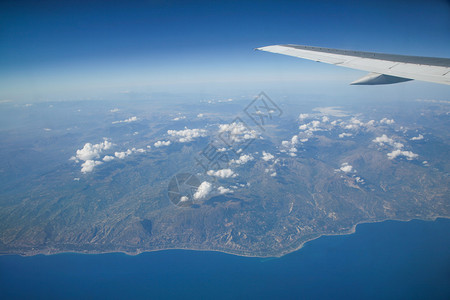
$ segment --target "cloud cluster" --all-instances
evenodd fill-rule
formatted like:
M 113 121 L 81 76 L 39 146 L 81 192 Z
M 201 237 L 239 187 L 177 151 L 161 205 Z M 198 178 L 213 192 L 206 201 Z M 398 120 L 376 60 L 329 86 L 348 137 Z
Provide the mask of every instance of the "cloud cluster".
M 123 123 L 127 123 L 134 122 L 138 120 L 136 116 L 134 116 L 127 119 L 118 121 L 111 122 L 113 123 L 111 124 Z
M 207 133 L 207 131 L 203 129 L 190 129 L 186 128 L 183 130 L 168 130 L 167 133 L 171 136 L 178 138 L 178 142 L 183 143 L 190 142 L 199 137 L 205 137 Z
M 265 161 L 269 161 L 274 159 L 274 156 L 270 153 L 263 151 L 262 154 L 262 159 Z
M 208 175 L 220 178 L 225 178 L 236 177 L 237 175 L 230 169 L 222 169 L 220 170 L 215 171 L 213 170 L 209 170 L 207 173 Z
M 206 198 L 207 195 L 211 192 L 212 188 L 212 186 L 210 182 L 204 181 L 199 186 L 193 196 L 195 200 L 200 200 Z
M 384 118 L 380 120 L 380 124 L 385 124 L 390 125 L 395 123 L 394 119 L 390 119 Z
M 404 146 L 402 143 L 396 142 L 391 138 L 387 137 L 387 135 L 385 134 L 381 135 L 383 136 L 377 137 L 373 140 L 372 140 L 373 142 L 378 144 L 378 145 L 382 146 L 386 144 L 398 149 L 403 148 Z
M 265 169 L 265 173 L 270 173 L 270 174 L 271 177 L 275 177 L 277 174 L 275 170 L 274 165 L 270 166 L 270 167 Z
M 313 111 L 316 111 L 320 113 L 320 114 L 333 116 L 336 117 L 344 117 L 348 116 L 347 112 L 344 111 L 339 109 L 341 107 L 316 107 L 318 108 L 314 108 Z
M 285 153 L 287 152 L 291 157 L 297 156 L 296 153 L 298 150 L 296 147 L 297 144 L 299 144 L 299 142 L 305 142 L 309 140 L 307 138 L 303 139 L 300 139 L 298 135 L 294 135 L 291 139 L 292 140 L 286 140 L 281 142 L 282 149 L 279 151 Z
M 397 149 L 387 154 L 388 158 L 391 159 L 391 160 L 396 158 L 402 156 L 406 157 L 406 159 L 411 160 L 419 157 L 418 156 L 418 155 L 410 151 L 403 151 L 399 149 Z
M 154 143 L 154 146 L 157 148 L 164 146 L 169 146 L 171 143 L 171 141 L 158 141 Z
M 366 129 L 374 126 L 376 122 L 375 120 L 371 120 L 367 122 L 366 123 L 362 121 L 355 117 L 353 117 L 349 120 L 345 121 L 341 121 L 340 120 L 339 125 L 337 120 L 336 120 L 330 123 L 334 126 L 338 125 L 342 128 L 346 130 L 358 131 L 362 129 Z M 349 136 L 348 133 L 343 133 L 343 136 L 339 135 L 340 139 L 346 136 Z
M 123 152 L 115 152 L 114 156 L 115 154 L 115 158 L 116 157 L 119 159 L 123 159 L 127 156 L 133 153 L 132 152 L 129 148 L 128 150 L 127 150 Z
M 137 149 L 135 148 L 129 149 L 123 152 L 115 152 L 114 156 L 110 155 L 105 155 L 101 161 L 95 159 L 99 159 L 102 152 L 111 148 L 113 144 L 106 139 L 105 138 L 104 142 L 96 144 L 86 143 L 83 148 L 76 151 L 76 156 L 70 158 L 78 163 L 80 160 L 84 162 L 81 165 L 81 172 L 84 173 L 92 172 L 96 166 L 100 165 L 104 162 L 109 162 L 117 158 L 122 159 L 129 155 L 133 153 L 143 153 L 147 151 L 141 148 Z
M 312 132 L 321 130 L 323 130 L 319 128 L 321 122 L 317 120 L 314 120 L 310 122 L 309 123 L 300 125 L 299 128 L 300 130 Z
M 243 123 L 239 122 L 232 122 L 234 123 L 226 124 L 220 124 L 219 127 L 219 133 L 228 133 L 231 141 L 234 142 L 239 142 L 250 139 L 254 139 L 258 137 L 256 131 L 248 129 Z
M 401 156 L 406 157 L 409 161 L 418 157 L 418 155 L 410 151 L 406 151 L 401 149 L 405 146 L 402 143 L 396 142 L 391 138 L 387 137 L 384 133 L 383 135 L 374 139 L 373 142 L 374 142 L 380 145 L 384 145 L 386 144 L 391 146 L 395 148 L 393 151 L 387 154 L 388 158 L 391 159 L 391 160 Z
M 298 118 L 299 118 L 300 121 L 304 121 L 302 120 L 309 118 L 309 114 L 304 113 L 306 114 L 301 113 Z
M 100 158 L 100 154 L 105 150 L 112 148 L 112 143 L 105 139 L 102 143 L 94 144 L 90 143 L 86 143 L 83 148 L 76 151 L 76 155 L 70 158 L 76 162 L 83 161 L 81 168 L 81 172 L 84 173 L 92 172 L 95 167 L 103 162 L 94 160 Z
M 119 159 L 123 159 L 128 156 L 132 154 L 133 153 L 144 153 L 147 151 L 144 149 L 140 149 L 142 148 L 136 149 L 137 148 L 133 148 L 131 149 L 127 149 L 126 151 L 120 152 L 115 152 L 115 157 L 117 157 Z
M 232 163 L 233 163 L 241 165 L 245 164 L 250 161 L 254 160 L 254 157 L 250 154 L 242 154 L 237 160 L 233 159 L 229 162 Z
M 83 161 L 92 160 L 100 157 L 100 153 L 111 148 L 112 147 L 112 143 L 105 139 L 102 143 L 95 144 L 87 143 L 85 144 L 83 148 L 76 151 L 76 156 L 71 158 L 73 160 L 77 160 L 75 161 L 81 160 Z

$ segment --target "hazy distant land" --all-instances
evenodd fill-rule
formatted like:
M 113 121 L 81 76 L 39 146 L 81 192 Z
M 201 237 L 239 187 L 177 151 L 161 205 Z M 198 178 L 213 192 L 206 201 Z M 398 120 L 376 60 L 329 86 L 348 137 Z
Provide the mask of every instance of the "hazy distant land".
M 324 235 L 348 234 L 354 232 L 357 224 L 390 220 L 433 219 L 450 217 L 449 176 L 449 103 L 417 100 L 399 104 L 354 102 L 328 103 L 302 100 L 277 103 L 261 125 L 253 109 L 247 115 L 244 110 L 253 99 L 249 97 L 237 101 L 233 99 L 214 99 L 185 104 L 181 102 L 156 105 L 145 101 L 126 104 L 106 101 L 41 103 L 30 105 L 3 102 L 0 113 L 2 120 L 0 154 L 0 253 L 5 254 L 33 255 L 66 252 L 96 253 L 121 252 L 131 254 L 168 249 L 214 250 L 238 255 L 264 257 L 281 256 L 301 248 L 304 243 Z M 177 174 L 192 174 L 202 186 L 178 192 L 187 197 L 174 204 L 171 181 Z

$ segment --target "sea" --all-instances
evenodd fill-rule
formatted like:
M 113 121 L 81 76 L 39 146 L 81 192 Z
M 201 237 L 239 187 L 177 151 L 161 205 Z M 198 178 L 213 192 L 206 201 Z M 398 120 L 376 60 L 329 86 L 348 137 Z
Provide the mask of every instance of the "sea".
M 308 243 L 301 249 L 280 258 L 262 258 L 242 257 L 216 252 L 180 250 L 170 250 L 145 253 L 135 256 L 118 253 L 92 255 L 68 253 L 46 256 L 21 257 L 13 255 L 0 257 L 0 299 L 450 299 L 450 219 L 438 219 L 434 221 L 415 220 L 407 222 L 393 221 L 358 225 L 355 234 L 336 236 L 324 236 Z

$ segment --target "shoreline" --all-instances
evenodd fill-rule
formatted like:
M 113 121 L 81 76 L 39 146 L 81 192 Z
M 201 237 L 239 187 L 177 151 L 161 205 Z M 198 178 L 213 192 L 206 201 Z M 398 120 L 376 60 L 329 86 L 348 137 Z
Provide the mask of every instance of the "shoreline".
M 122 251 L 119 250 L 115 251 L 93 252 L 61 251 L 52 253 L 38 252 L 31 254 L 9 253 L 0 253 L 0 256 L 11 256 L 15 255 L 23 257 L 31 257 L 41 255 L 49 256 L 63 254 L 75 254 L 96 255 L 117 253 L 121 253 L 130 256 L 136 256 L 145 253 L 157 252 L 161 251 L 172 250 L 200 251 L 213 252 L 218 252 L 230 255 L 244 257 L 268 259 L 273 258 L 281 258 L 284 256 L 302 249 L 306 243 L 310 242 L 325 236 L 335 236 L 350 235 L 355 233 L 358 225 L 365 224 L 370 224 L 381 223 L 386 221 L 407 222 L 415 220 L 429 222 L 433 222 L 439 219 L 450 219 L 450 216 L 437 216 L 429 218 L 394 219 L 387 219 L 372 221 L 363 221 L 355 224 L 347 231 L 339 233 L 326 233 L 318 234 L 318 236 L 301 242 L 298 246 L 281 252 L 277 255 L 261 255 L 245 254 L 216 249 L 188 248 L 170 248 L 156 249 L 132 252 Z

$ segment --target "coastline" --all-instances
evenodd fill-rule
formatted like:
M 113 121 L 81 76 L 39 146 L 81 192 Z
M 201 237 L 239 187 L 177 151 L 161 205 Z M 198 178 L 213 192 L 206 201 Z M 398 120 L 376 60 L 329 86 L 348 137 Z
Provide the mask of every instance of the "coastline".
M 429 218 L 394 219 L 389 218 L 381 220 L 369 221 L 362 221 L 355 224 L 348 231 L 337 233 L 318 233 L 317 236 L 311 238 L 301 242 L 298 246 L 290 247 L 276 255 L 264 255 L 240 253 L 236 252 L 219 249 L 212 249 L 189 247 L 180 247 L 157 249 L 146 250 L 133 252 L 117 250 L 118 251 L 103 251 L 99 252 L 91 251 L 57 251 L 53 252 L 45 251 L 38 251 L 35 253 L 30 254 L 10 253 L 0 253 L 1 256 L 17 255 L 23 257 L 30 257 L 38 255 L 43 255 L 47 256 L 63 254 L 79 254 L 94 255 L 118 253 L 122 253 L 129 256 L 136 256 L 143 253 L 147 253 L 171 250 L 201 251 L 212 252 L 218 252 L 230 255 L 253 258 L 262 258 L 266 259 L 273 258 L 279 258 L 302 249 L 306 243 L 310 242 L 325 236 L 335 236 L 350 235 L 355 233 L 358 225 L 365 224 L 370 224 L 381 223 L 386 221 L 407 222 L 415 220 L 429 222 L 433 222 L 439 219 L 450 219 L 450 216 L 436 216 Z

